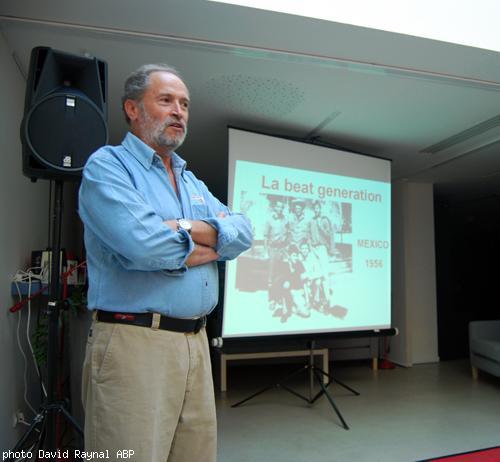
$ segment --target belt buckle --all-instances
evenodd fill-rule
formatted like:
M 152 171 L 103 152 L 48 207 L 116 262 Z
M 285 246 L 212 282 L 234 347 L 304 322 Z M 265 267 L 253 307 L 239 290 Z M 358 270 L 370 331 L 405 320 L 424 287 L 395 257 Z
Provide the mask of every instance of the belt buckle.
M 161 316 L 159 313 L 154 312 L 152 315 L 151 329 L 156 330 L 157 330 L 160 328 Z

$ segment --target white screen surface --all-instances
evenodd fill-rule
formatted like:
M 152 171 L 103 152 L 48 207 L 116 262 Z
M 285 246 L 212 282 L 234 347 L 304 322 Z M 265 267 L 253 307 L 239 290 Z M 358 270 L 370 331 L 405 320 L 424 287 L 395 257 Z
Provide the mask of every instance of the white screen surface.
M 229 205 L 233 210 L 244 212 L 252 222 L 254 241 L 252 248 L 233 261 L 227 263 L 226 274 L 222 337 L 237 337 L 286 335 L 381 329 L 390 327 L 391 202 L 390 161 L 230 128 L 229 133 Z

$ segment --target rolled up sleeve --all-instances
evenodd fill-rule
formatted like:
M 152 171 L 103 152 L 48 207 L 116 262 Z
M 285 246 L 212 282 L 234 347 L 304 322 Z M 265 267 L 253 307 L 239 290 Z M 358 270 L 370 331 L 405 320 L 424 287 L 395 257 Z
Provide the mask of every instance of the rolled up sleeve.
M 216 229 L 218 234 L 217 244 L 215 249 L 222 261 L 234 259 L 243 252 L 247 250 L 251 247 L 253 238 L 252 233 L 252 228 L 250 222 L 247 217 L 241 214 L 235 213 L 222 218 L 208 218 L 204 220 Z
M 211 225 L 217 232 L 217 243 L 215 249 L 219 256 L 221 261 L 232 260 L 252 246 L 253 238 L 253 233 L 250 220 L 244 215 L 240 213 L 233 213 L 227 206 L 223 204 L 209 192 L 204 183 L 200 181 L 205 201 L 212 215 L 201 219 L 205 222 Z M 219 216 L 220 213 L 224 213 L 224 217 Z

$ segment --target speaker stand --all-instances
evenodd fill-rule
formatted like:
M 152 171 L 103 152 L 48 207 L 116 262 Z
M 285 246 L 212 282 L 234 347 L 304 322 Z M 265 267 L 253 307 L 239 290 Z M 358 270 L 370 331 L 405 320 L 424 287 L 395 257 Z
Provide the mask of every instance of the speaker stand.
M 54 202 L 52 212 L 52 239 L 50 267 L 49 301 L 47 306 L 48 320 L 47 382 L 47 396 L 38 413 L 29 427 L 11 452 L 15 453 L 28 448 L 24 446 L 33 441 L 31 448 L 42 448 L 51 453 L 47 460 L 58 461 L 57 453 L 58 445 L 57 437 L 58 417 L 61 413 L 83 439 L 83 432 L 77 422 L 69 413 L 64 402 L 57 400 L 57 384 L 59 376 L 58 352 L 59 342 L 59 328 L 60 310 L 63 303 L 61 299 L 61 273 L 60 269 L 61 261 L 61 230 L 63 199 L 63 181 L 55 180 Z M 37 457 L 38 452 L 32 453 Z

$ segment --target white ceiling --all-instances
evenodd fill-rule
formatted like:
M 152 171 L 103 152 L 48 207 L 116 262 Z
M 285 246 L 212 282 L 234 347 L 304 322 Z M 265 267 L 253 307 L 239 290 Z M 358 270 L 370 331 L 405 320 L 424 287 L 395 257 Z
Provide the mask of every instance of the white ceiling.
M 193 101 L 188 139 L 180 151 L 193 169 L 218 194 L 224 197 L 227 155 L 227 125 L 339 146 L 393 160 L 393 178 L 436 183 L 436 193 L 445 201 L 461 201 L 500 195 L 500 53 L 324 21 L 198 0 L 122 0 L 118 2 L 99 0 L 3 0 L 0 4 L 0 29 L 23 74 L 27 74 L 31 49 L 36 46 L 46 46 L 78 54 L 88 53 L 108 62 L 110 142 L 118 144 L 126 128 L 119 107 L 122 84 L 128 73 L 145 62 L 165 62 L 179 68 L 190 88 Z

